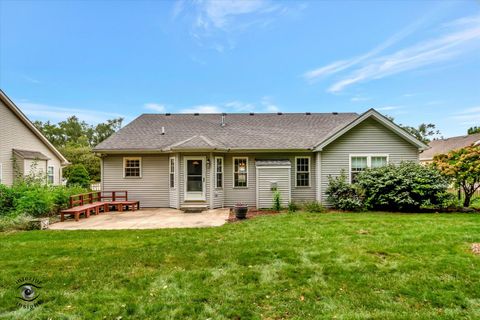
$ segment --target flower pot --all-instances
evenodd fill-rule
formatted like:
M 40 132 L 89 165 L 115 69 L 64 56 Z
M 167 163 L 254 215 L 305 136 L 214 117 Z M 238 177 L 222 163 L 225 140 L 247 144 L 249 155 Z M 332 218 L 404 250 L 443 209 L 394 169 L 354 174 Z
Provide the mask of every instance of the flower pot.
M 245 219 L 248 211 L 248 207 L 246 206 L 235 206 L 234 210 L 236 218 L 239 219 Z

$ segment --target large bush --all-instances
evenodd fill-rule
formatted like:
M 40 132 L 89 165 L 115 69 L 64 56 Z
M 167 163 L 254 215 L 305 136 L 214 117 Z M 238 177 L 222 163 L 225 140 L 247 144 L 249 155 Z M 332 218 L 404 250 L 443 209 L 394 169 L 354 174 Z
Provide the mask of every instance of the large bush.
M 333 177 L 329 176 L 329 183 L 328 187 L 326 191 L 327 197 L 327 201 L 336 209 L 350 211 L 360 211 L 364 209 L 364 205 L 362 197 L 362 193 L 356 185 L 347 182 L 347 177 L 344 171 L 342 171 L 339 177 Z
M 365 205 L 370 209 L 396 211 L 415 211 L 421 208 L 435 208 L 442 207 L 448 196 L 447 189 L 449 184 L 446 178 L 439 172 L 432 168 L 411 162 L 404 162 L 399 165 L 395 165 L 391 164 L 384 167 L 368 169 L 360 173 L 357 177 L 357 184 L 362 188 L 364 197 Z
M 75 164 L 77 165 L 72 165 L 66 168 L 64 172 L 64 175 L 67 179 L 67 186 L 79 186 L 85 188 L 89 188 L 90 186 L 90 177 L 88 172 L 85 167 L 81 164 Z

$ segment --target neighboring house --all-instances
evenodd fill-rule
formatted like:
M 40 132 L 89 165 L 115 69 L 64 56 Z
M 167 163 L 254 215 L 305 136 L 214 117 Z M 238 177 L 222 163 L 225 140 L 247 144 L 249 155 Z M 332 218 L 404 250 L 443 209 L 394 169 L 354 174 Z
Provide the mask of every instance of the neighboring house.
M 69 163 L 56 148 L 52 145 L 7 96 L 1 89 L 0 91 L 0 183 L 7 185 L 11 185 L 17 176 L 24 176 L 32 173 L 45 175 L 48 182 L 55 185 L 61 184 L 62 178 L 62 167 Z
M 154 207 L 186 208 L 193 206 L 208 208 L 231 207 L 238 203 L 245 203 L 252 207 L 263 208 L 272 207 L 273 188 L 281 193 L 282 205 L 287 205 L 289 201 L 326 201 L 325 191 L 328 185 L 328 177 L 339 175 L 343 169 L 351 180 L 360 171 L 366 168 L 405 161 L 419 162 L 419 151 L 428 147 L 375 110 L 371 109 L 361 115 L 354 113 L 231 114 L 144 114 L 98 145 L 94 150 L 102 157 L 102 190 L 128 190 L 130 197 L 141 201 L 143 206 Z
M 450 151 L 462 148 L 467 146 L 474 145 L 480 145 L 480 133 L 470 135 L 460 136 L 444 139 L 440 139 L 434 140 L 429 143 L 429 149 L 423 151 L 420 155 L 420 162 L 426 164 L 432 162 L 435 155 L 448 153 Z

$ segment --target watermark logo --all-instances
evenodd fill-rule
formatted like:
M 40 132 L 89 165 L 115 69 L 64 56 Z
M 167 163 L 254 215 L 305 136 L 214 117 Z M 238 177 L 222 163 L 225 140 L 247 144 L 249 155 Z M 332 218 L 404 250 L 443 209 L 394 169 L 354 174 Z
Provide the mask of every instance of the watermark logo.
M 33 308 L 41 304 L 41 294 L 42 284 L 40 280 L 35 278 L 29 277 L 24 277 L 16 281 L 16 288 L 17 294 L 16 298 L 18 299 L 18 306 L 26 308 Z

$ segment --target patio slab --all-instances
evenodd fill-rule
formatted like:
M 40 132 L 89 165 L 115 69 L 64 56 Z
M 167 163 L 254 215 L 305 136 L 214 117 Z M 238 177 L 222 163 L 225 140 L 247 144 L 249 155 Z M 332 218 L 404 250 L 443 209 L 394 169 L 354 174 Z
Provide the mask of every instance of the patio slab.
M 138 211 L 110 212 L 98 215 L 92 215 L 88 218 L 82 218 L 77 222 L 72 219 L 50 225 L 50 230 L 109 230 L 132 229 L 150 229 L 173 228 L 187 228 L 210 227 L 220 226 L 224 224 L 228 218 L 229 209 L 220 209 L 208 210 L 201 213 L 185 213 L 179 210 L 167 208 L 159 208 L 155 209 L 142 209 Z

